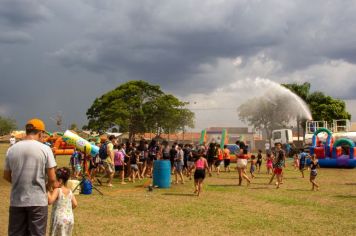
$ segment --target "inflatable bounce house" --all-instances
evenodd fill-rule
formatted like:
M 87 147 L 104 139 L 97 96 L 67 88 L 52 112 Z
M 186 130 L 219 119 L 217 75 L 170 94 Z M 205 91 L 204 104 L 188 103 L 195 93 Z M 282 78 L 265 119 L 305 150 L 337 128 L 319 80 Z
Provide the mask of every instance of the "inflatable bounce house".
M 68 144 L 62 139 L 63 133 L 57 132 L 52 134 L 46 139 L 46 142 L 50 144 L 55 155 L 72 155 L 74 151 L 75 147 L 76 146 Z
M 331 131 L 325 128 L 320 128 L 314 132 L 312 140 L 312 145 L 310 148 L 310 155 L 316 154 L 319 162 L 320 167 L 335 168 L 356 168 L 356 159 L 354 159 L 354 155 L 356 150 L 355 144 L 352 140 L 344 138 L 339 139 L 335 142 Z M 320 140 L 318 136 L 321 133 L 326 133 L 327 135 L 326 141 L 324 143 Z
M 220 144 L 221 147 L 224 147 L 225 144 L 228 144 L 228 136 L 226 128 L 218 131 L 210 131 L 205 129 L 203 130 L 202 130 L 200 139 L 199 144 L 202 145 L 204 144 L 207 145 L 211 142 L 215 142 Z M 218 142 L 219 140 L 220 142 L 220 143 Z

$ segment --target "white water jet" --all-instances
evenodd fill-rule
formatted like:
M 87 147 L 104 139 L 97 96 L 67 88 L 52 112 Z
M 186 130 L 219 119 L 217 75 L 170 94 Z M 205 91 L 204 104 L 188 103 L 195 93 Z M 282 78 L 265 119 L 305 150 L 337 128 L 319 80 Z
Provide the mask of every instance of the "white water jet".
M 226 84 L 216 89 L 212 92 L 208 94 L 193 94 L 183 99 L 186 100 L 191 101 L 190 109 L 196 114 L 197 130 L 208 127 L 215 126 L 219 126 L 224 127 L 231 126 L 231 127 L 243 125 L 237 118 L 236 108 L 250 99 L 257 98 L 262 96 L 271 103 L 274 103 L 282 96 L 285 101 L 291 109 L 291 113 L 296 114 L 301 118 L 312 120 L 312 115 L 306 103 L 298 96 L 288 89 L 277 83 L 268 79 L 262 78 L 257 78 L 253 79 L 240 79 L 230 84 Z
M 258 97 L 262 95 L 269 101 L 273 104 L 278 97 L 283 96 L 283 97 L 290 108 L 295 110 L 295 113 L 299 113 L 299 117 L 309 120 L 312 120 L 312 116 L 309 108 L 305 102 L 297 95 L 291 91 L 280 84 L 275 82 L 268 79 L 262 78 L 257 77 L 256 79 L 250 79 L 240 80 L 235 83 L 231 85 L 233 89 L 240 90 L 250 91 L 250 97 Z

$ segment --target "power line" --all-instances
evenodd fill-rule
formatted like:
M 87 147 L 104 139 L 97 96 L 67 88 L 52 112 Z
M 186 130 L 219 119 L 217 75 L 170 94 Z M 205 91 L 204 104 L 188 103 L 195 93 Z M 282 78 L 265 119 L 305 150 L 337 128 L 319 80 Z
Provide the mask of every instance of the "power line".
M 236 110 L 233 108 L 189 108 L 187 109 L 194 110 Z

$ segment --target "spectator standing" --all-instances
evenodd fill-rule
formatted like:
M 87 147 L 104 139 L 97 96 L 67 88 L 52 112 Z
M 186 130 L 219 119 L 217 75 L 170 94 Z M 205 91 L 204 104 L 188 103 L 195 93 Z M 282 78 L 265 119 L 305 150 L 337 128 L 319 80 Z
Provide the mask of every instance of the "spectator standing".
M 44 122 L 38 119 L 30 119 L 26 125 L 26 135 L 25 139 L 11 146 L 7 152 L 5 162 L 4 175 L 4 179 L 12 184 L 10 201 L 9 218 L 8 233 L 10 236 L 33 235 L 45 235 L 46 231 L 48 212 L 48 203 L 46 187 L 46 178 L 48 179 L 47 186 L 47 190 L 57 186 L 55 171 L 56 163 L 51 149 L 47 145 L 43 144 L 45 131 L 45 126 Z

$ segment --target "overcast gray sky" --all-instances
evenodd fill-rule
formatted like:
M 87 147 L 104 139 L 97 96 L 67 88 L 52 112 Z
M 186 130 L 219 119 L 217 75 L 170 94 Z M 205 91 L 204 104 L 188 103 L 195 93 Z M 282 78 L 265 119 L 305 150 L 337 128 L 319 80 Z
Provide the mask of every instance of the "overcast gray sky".
M 196 104 L 191 106 L 197 111 L 197 129 L 209 126 L 238 124 L 235 107 L 247 97 L 234 85 L 249 78 L 253 81 L 257 77 L 266 78 L 278 83 L 301 82 L 309 81 L 312 85 L 312 90 L 319 90 L 346 101 L 350 112 L 356 117 L 356 0 L 333 1 L 317 0 L 313 1 L 207 0 L 154 0 L 150 1 L 90 0 L 0 0 L 0 115 L 10 116 L 17 120 L 20 127 L 30 118 L 36 116 L 44 119 L 52 130 L 55 124 L 49 117 L 54 117 L 58 111 L 62 112 L 65 124 L 75 123 L 82 125 L 86 123 L 86 111 L 96 97 L 126 81 L 140 79 L 159 85 L 166 91 Z M 227 103 L 215 105 L 221 95 L 232 87 L 237 89 Z

